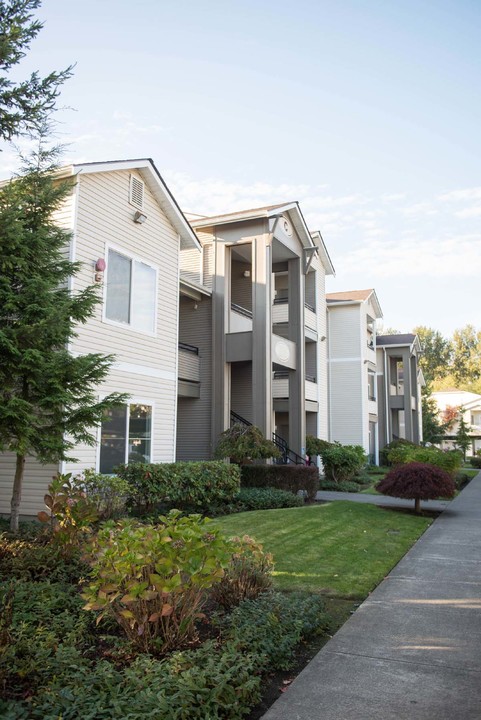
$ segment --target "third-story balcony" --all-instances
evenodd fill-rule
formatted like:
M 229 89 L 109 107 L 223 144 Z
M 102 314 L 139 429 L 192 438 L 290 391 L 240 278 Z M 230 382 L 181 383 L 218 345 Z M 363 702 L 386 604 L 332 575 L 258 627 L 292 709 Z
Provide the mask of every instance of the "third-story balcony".
M 272 311 L 272 321 L 274 325 L 283 324 L 287 324 L 289 321 L 289 311 L 288 298 L 282 297 L 274 300 Z M 308 303 L 304 303 L 304 324 L 307 332 L 312 334 L 317 332 L 317 317 L 315 308 Z M 315 340 L 315 337 L 310 338 Z

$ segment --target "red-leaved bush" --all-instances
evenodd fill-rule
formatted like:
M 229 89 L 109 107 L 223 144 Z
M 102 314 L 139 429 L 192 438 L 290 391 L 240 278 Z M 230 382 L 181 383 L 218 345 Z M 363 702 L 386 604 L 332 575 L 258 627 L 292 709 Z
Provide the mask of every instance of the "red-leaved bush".
M 456 489 L 454 481 L 450 475 L 440 468 L 426 463 L 412 462 L 393 467 L 387 474 L 376 486 L 376 490 L 383 494 L 395 497 L 415 500 L 415 511 L 420 512 L 420 501 L 444 497 L 453 497 Z

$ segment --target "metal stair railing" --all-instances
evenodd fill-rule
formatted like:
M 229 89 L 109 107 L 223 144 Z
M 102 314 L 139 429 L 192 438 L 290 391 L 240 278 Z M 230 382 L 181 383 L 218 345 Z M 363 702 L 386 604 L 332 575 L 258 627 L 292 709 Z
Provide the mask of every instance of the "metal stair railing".
M 281 436 L 274 432 L 272 434 L 272 440 L 281 453 L 281 457 L 273 460 L 277 464 L 287 464 L 306 465 L 306 460 L 294 451 L 289 448 L 287 443 Z M 231 426 L 235 424 L 240 424 L 246 427 L 252 426 L 252 423 L 233 411 L 231 411 L 230 418 Z

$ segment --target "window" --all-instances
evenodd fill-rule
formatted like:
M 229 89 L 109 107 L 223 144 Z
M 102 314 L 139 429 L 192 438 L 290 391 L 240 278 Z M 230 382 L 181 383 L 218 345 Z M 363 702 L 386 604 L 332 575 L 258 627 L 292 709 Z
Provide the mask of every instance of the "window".
M 143 332 L 154 333 L 155 327 L 156 291 L 157 273 L 155 269 L 144 263 L 109 248 L 108 255 L 105 314 L 106 319 L 131 326 L 133 329 Z
M 368 374 L 368 396 L 369 400 L 374 400 L 376 399 L 375 390 L 375 375 L 374 373 L 369 371 Z
M 101 430 L 99 473 L 112 474 L 116 466 L 125 462 L 151 462 L 152 407 L 144 404 L 130 404 L 116 407 L 110 410 L 102 423 Z

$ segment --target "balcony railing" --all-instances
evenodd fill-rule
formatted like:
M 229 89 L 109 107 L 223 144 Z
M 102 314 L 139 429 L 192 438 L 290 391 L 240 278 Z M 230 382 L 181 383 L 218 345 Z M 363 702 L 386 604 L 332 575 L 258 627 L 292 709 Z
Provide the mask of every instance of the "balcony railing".
M 189 382 L 198 383 L 200 382 L 200 367 L 199 348 L 195 346 L 185 343 L 179 343 L 178 374 L 178 378 Z

